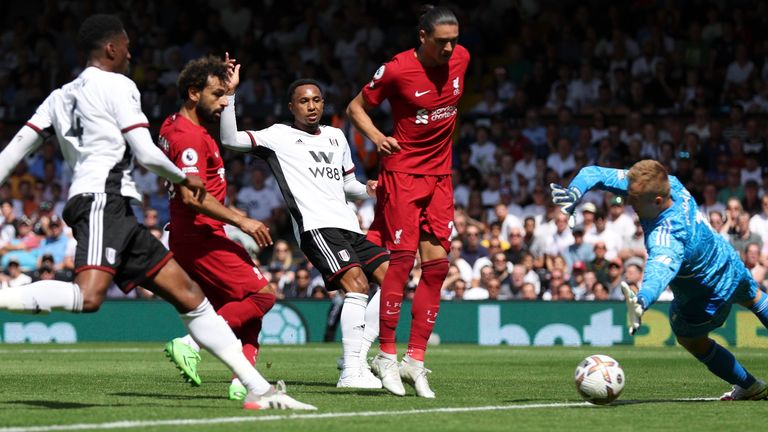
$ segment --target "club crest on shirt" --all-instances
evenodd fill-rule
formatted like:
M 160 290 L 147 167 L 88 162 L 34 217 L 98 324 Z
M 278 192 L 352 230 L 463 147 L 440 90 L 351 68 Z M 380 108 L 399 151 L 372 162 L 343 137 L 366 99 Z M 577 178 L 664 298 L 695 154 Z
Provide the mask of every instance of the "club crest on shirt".
M 185 165 L 190 166 L 196 165 L 196 164 L 198 160 L 198 156 L 195 150 L 191 148 L 186 148 L 183 152 L 181 157 L 182 161 Z
M 339 257 L 342 261 L 347 262 L 350 260 L 350 256 L 348 251 L 345 249 L 343 249 L 338 252 Z
M 454 96 L 456 96 L 460 94 L 460 84 L 459 86 L 460 80 L 459 82 L 460 78 L 458 77 L 456 77 L 453 81 L 453 92 Z
M 116 250 L 108 246 L 105 250 L 106 259 L 109 264 L 115 264 L 116 256 Z
M 399 245 L 401 241 L 402 229 L 399 229 L 395 231 L 395 235 L 394 244 Z

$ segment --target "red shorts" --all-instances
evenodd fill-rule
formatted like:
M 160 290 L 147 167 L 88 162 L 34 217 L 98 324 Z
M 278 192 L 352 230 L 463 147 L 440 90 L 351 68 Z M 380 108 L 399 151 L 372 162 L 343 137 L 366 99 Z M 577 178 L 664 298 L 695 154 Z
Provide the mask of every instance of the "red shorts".
M 254 263 L 245 249 L 241 246 L 228 238 L 213 234 L 196 239 L 193 243 L 189 237 L 179 242 L 170 241 L 170 246 L 175 258 L 186 272 L 198 283 L 216 311 L 228 302 L 241 300 L 258 291 L 267 285 L 268 281 Z
M 454 208 L 451 175 L 420 175 L 382 170 L 379 175 L 377 190 L 377 200 L 374 220 L 367 234 L 368 240 L 391 251 L 398 250 L 417 251 L 421 233 L 431 233 L 436 237 L 447 252 L 450 247 L 450 235 L 452 231 Z

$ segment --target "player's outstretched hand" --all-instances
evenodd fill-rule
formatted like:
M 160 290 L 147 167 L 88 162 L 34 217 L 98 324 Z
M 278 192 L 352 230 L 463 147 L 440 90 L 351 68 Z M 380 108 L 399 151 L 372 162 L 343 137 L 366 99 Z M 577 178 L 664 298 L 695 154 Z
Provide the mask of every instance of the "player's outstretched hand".
M 401 148 L 398 143 L 396 139 L 388 136 L 384 138 L 381 142 L 376 143 L 378 152 L 381 155 L 389 155 L 400 151 Z
M 368 180 L 366 184 L 366 188 L 367 194 L 371 197 L 375 197 L 376 195 L 376 190 L 378 182 L 379 181 L 373 180 Z
M 638 302 L 638 298 L 636 294 L 629 286 L 626 282 L 622 281 L 620 284 L 624 295 L 627 309 L 627 324 L 630 335 L 634 335 L 641 325 L 641 318 L 644 312 L 642 305 Z
M 205 185 L 201 178 L 197 176 L 191 175 L 187 175 L 185 179 L 180 183 L 187 188 L 192 192 L 194 197 L 197 202 L 202 202 L 205 197 L 206 192 Z
M 569 216 L 569 225 L 572 229 L 575 224 L 575 219 L 573 215 L 575 208 L 581 197 L 581 193 L 575 188 L 566 188 L 560 185 L 551 182 L 550 186 L 551 190 L 552 202 L 557 205 L 561 206 L 561 211 Z
M 239 76 L 241 64 L 237 64 L 236 59 L 230 57 L 228 52 L 225 52 L 225 59 L 224 61 L 227 67 L 227 74 L 228 78 L 227 87 L 227 94 L 230 95 L 234 94 L 236 88 L 239 84 Z
M 252 237 L 260 248 L 264 248 L 273 244 L 269 228 L 263 223 L 257 220 L 248 218 L 244 218 L 239 227 L 242 231 Z

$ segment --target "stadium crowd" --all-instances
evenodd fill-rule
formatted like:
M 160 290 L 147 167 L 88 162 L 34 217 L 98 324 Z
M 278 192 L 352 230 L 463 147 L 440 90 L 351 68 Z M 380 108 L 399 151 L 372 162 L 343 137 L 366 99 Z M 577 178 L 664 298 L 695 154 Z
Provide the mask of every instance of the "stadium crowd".
M 641 283 L 645 256 L 642 227 L 621 197 L 590 191 L 576 213 L 577 223 L 573 228 L 549 197 L 549 183 L 567 184 L 580 167 L 592 164 L 623 169 L 642 159 L 658 159 L 687 186 L 713 227 L 731 242 L 764 290 L 768 284 L 768 147 L 768 37 L 768 2 L 653 2 L 637 1 L 603 6 L 580 2 L 558 2 L 562 7 L 548 9 L 546 1 L 507 2 L 487 0 L 470 9 L 455 8 L 461 23 L 460 43 L 473 53 L 454 146 L 454 234 L 449 254 L 451 266 L 443 287 L 443 300 L 622 300 L 620 282 Z M 120 13 L 131 38 L 131 77 L 137 84 L 155 135 L 161 121 L 179 107 L 175 82 L 185 62 L 207 54 L 232 53 L 244 67 L 236 108 L 241 129 L 259 129 L 288 118 L 285 88 L 294 78 L 312 77 L 324 84 L 327 123 L 346 131 L 360 180 L 377 177 L 376 147 L 352 128 L 343 109 L 383 61 L 416 43 L 413 36 L 414 5 L 390 0 L 376 2 L 331 0 L 267 2 L 256 7 L 237 0 L 192 0 L 181 10 L 175 2 L 138 0 L 118 3 L 49 1 L 5 2 L 0 9 L 0 139 L 0 149 L 50 91 L 80 73 L 83 62 L 75 49 L 74 36 L 80 20 L 95 10 Z M 71 279 L 75 246 L 60 216 L 71 175 L 52 137 L 0 187 L 0 286 L 14 286 L 45 278 Z M 261 251 L 249 237 L 233 227 L 227 234 L 242 243 L 287 298 L 329 298 L 321 278 L 296 248 L 287 209 L 266 164 L 254 157 L 225 153 L 229 205 L 269 225 L 277 241 L 273 247 Z M 133 176 L 145 198 L 136 215 L 162 239 L 170 211 L 164 182 L 138 165 Z M 354 202 L 363 230 L 373 219 L 373 201 Z M 412 296 L 421 272 L 416 265 L 406 291 Z M 378 123 L 389 118 L 386 104 L 378 111 Z

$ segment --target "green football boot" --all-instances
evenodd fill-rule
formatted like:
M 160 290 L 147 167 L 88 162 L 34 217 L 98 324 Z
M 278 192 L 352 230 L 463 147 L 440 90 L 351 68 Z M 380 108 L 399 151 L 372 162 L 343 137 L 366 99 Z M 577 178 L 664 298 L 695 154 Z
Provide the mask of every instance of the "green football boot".
M 197 372 L 197 367 L 201 359 L 199 353 L 185 343 L 179 338 L 175 338 L 167 343 L 164 349 L 166 357 L 177 367 L 185 381 L 194 386 L 201 386 L 201 380 Z
M 232 382 L 229 387 L 228 396 L 229 400 L 241 401 L 245 399 L 248 392 L 246 387 L 241 384 L 242 383 L 236 382 Z

